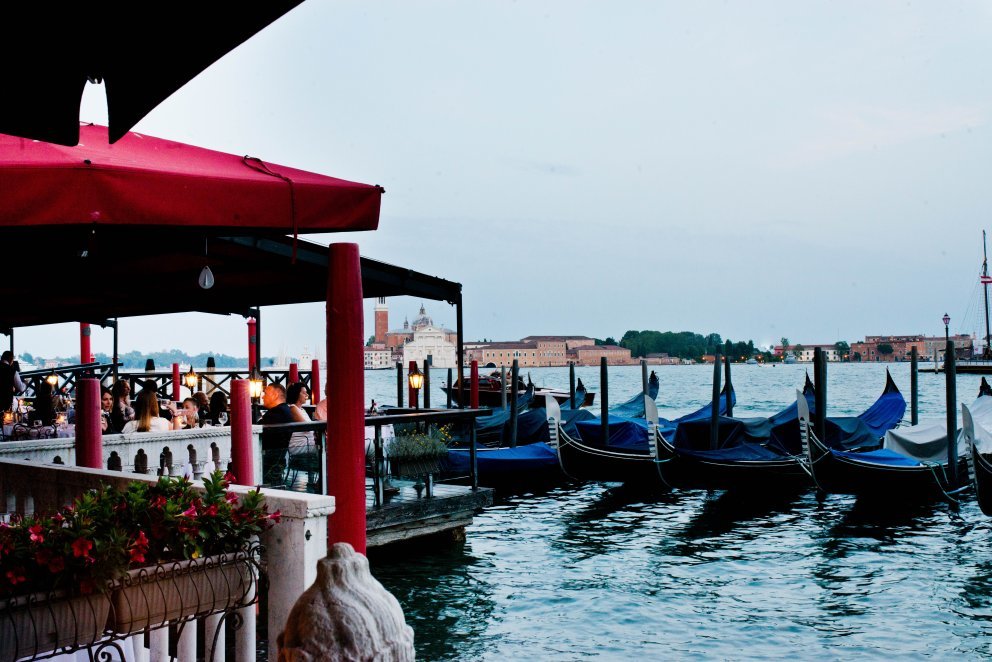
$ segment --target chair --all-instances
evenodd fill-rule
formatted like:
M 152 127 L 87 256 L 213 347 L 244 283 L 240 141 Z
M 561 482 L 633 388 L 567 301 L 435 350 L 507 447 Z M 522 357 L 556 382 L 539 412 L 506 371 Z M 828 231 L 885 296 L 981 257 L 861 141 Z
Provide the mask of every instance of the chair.
M 285 484 L 286 489 L 294 490 L 301 471 L 305 472 L 307 476 L 306 493 L 316 493 L 319 486 L 319 477 L 321 473 L 321 455 L 319 447 L 314 441 L 313 434 L 308 432 L 297 432 L 292 435 L 287 453 Z

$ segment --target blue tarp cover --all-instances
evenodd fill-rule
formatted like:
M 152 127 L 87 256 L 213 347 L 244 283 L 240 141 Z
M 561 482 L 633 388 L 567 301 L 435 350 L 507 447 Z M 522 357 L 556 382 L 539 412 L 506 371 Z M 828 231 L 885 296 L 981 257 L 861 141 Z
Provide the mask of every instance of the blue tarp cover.
M 516 474 L 524 472 L 558 467 L 557 453 L 545 443 L 534 443 L 511 448 L 490 449 L 477 446 L 477 464 L 479 476 L 492 476 Z M 470 471 L 470 449 L 449 449 L 447 457 L 442 461 L 442 468 L 453 475 L 468 475 Z
M 838 451 L 833 451 L 834 456 L 849 458 L 856 461 L 889 466 L 905 466 L 910 467 L 917 466 L 921 466 L 920 462 L 906 456 L 887 449 L 879 449 L 879 450 L 860 452 Z
M 639 392 L 623 403 L 609 408 L 609 415 L 616 416 L 627 418 L 644 418 L 646 414 L 645 411 L 643 393 Z M 648 395 L 652 400 L 656 400 L 659 390 L 659 380 L 656 373 L 652 370 L 648 383 Z

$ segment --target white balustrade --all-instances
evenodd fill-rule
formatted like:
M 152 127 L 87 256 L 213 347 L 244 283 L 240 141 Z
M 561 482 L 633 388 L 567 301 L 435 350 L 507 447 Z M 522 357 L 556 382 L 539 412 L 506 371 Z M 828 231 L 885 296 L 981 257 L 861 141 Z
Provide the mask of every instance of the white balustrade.
M 267 603 L 268 607 L 269 659 L 277 659 L 276 635 L 283 631 L 287 617 L 295 602 L 316 579 L 318 560 L 327 556 L 327 519 L 334 511 L 334 497 L 262 488 L 269 511 L 281 512 L 281 521 L 263 534 L 259 540 L 264 547 L 263 564 L 267 569 L 268 583 Z M 0 460 L 0 521 L 15 513 L 28 514 L 36 510 L 50 512 L 70 503 L 81 494 L 105 484 L 122 488 L 132 481 L 156 481 L 158 477 L 4 458 Z M 238 631 L 235 650 L 254 652 L 256 637 L 253 617 Z M 153 651 L 137 650 L 139 659 L 156 659 L 158 640 L 167 629 L 153 630 Z M 186 637 L 195 635 L 196 629 L 191 622 L 184 631 L 183 647 L 195 646 Z M 218 618 L 210 615 L 207 619 L 207 632 L 211 633 L 217 628 Z M 242 494 L 254 488 L 232 485 L 232 491 Z M 177 439 L 184 431 L 161 434 L 170 440 Z M 254 614 L 254 604 L 242 615 Z M 107 448 L 108 437 L 104 437 L 105 455 L 109 455 Z M 147 449 L 151 447 L 142 441 L 139 447 Z M 133 641 L 140 642 L 142 637 L 132 637 Z M 147 438 L 154 433 L 141 433 Z
M 184 467 L 190 463 L 194 475 L 210 468 L 207 463 L 212 462 L 215 453 L 220 460 L 219 469 L 226 469 L 231 455 L 230 427 L 207 427 L 184 430 L 103 435 L 103 466 L 107 466 L 115 452 L 124 473 L 134 473 L 136 460 L 139 450 L 144 452 L 147 463 L 147 473 L 154 476 L 158 473 L 163 453 L 172 460 L 169 475 L 182 475 Z M 26 460 L 44 463 L 53 463 L 58 459 L 67 466 L 75 466 L 75 438 L 55 438 L 0 442 L 0 460 L 7 459 Z M 262 460 L 261 445 L 262 426 L 253 425 L 254 466 L 258 475 Z M 196 464 L 191 463 L 189 449 L 191 445 L 196 455 Z

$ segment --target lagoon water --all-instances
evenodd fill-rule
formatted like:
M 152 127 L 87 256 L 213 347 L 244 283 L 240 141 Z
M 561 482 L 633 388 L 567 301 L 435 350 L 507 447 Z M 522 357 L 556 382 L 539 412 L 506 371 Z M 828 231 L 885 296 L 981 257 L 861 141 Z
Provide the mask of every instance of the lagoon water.
M 415 631 L 418 659 L 437 660 L 723 659 L 798 657 L 803 659 L 988 657 L 992 652 L 992 525 L 969 495 L 959 507 L 947 503 L 882 510 L 849 497 L 831 496 L 821 500 L 812 491 L 791 499 L 754 500 L 724 492 L 686 491 L 638 493 L 614 484 L 569 484 L 546 491 L 498 496 L 496 504 L 477 515 L 464 543 L 449 548 L 419 549 L 373 558 L 372 571 L 398 599 Z M 771 415 L 790 401 L 801 384 L 806 366 L 740 366 L 734 366 L 733 379 L 738 399 L 736 415 Z M 886 375 L 884 365 L 829 365 L 828 414 L 858 414 L 880 394 Z M 711 366 L 664 366 L 656 368 L 661 381 L 660 414 L 670 418 L 697 408 L 710 399 Z M 944 418 L 944 375 L 920 374 L 920 418 Z M 620 402 L 641 388 L 639 367 L 610 368 L 610 400 Z M 366 399 L 395 403 L 395 372 L 367 372 Z M 531 370 L 535 384 L 567 388 L 567 369 Z M 960 375 L 957 388 L 960 402 L 974 400 L 981 378 Z M 892 365 L 895 382 L 909 400 L 909 365 Z M 598 392 L 599 368 L 577 369 L 589 389 Z M 445 402 L 435 370 L 433 403 Z

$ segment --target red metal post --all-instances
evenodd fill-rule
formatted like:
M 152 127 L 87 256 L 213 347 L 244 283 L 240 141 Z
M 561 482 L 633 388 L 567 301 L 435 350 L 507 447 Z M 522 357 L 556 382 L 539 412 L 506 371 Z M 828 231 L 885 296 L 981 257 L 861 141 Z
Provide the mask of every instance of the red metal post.
M 471 378 L 470 405 L 471 408 L 475 409 L 479 408 L 479 380 L 478 361 L 474 360 L 470 363 L 471 369 Z
M 76 466 L 98 469 L 103 468 L 103 460 L 100 401 L 101 397 L 99 380 L 91 378 L 81 378 L 76 385 L 76 421 L 75 425 L 76 445 Z
M 172 400 L 176 403 L 177 407 L 180 406 L 182 400 L 181 395 L 181 381 L 180 368 L 178 363 L 172 363 L 172 387 L 173 385 L 172 394 L 173 392 Z
M 336 499 L 336 511 L 328 520 L 328 543 L 345 542 L 364 555 L 366 548 L 364 405 L 363 307 L 360 258 L 357 243 L 336 243 L 329 246 L 329 257 L 326 320 L 326 339 L 328 372 L 326 394 L 328 399 L 327 422 L 327 463 L 326 472 L 328 493 Z
M 311 376 L 311 400 L 314 405 L 318 404 L 322 398 L 322 393 L 320 389 L 320 368 L 318 359 L 312 359 Z
M 293 362 L 294 363 L 290 363 L 289 368 L 287 386 L 295 383 L 299 381 L 299 371 L 297 363 Z
M 243 379 L 231 380 L 230 416 L 231 434 L 231 469 L 236 479 L 235 483 L 242 485 L 255 485 L 255 479 L 253 466 L 252 421 L 249 380 Z
M 81 322 L 79 323 L 80 331 L 80 363 L 88 363 L 93 362 L 93 359 L 91 349 L 91 329 L 89 323 Z
M 419 409 L 419 395 L 418 390 L 409 385 L 409 378 L 408 381 L 408 400 L 410 408 Z M 416 370 L 417 370 L 417 362 L 414 360 L 410 360 L 408 368 L 408 376 Z
M 257 348 L 257 323 L 254 318 L 250 318 L 247 320 L 248 332 L 248 371 L 250 372 L 256 366 Z

